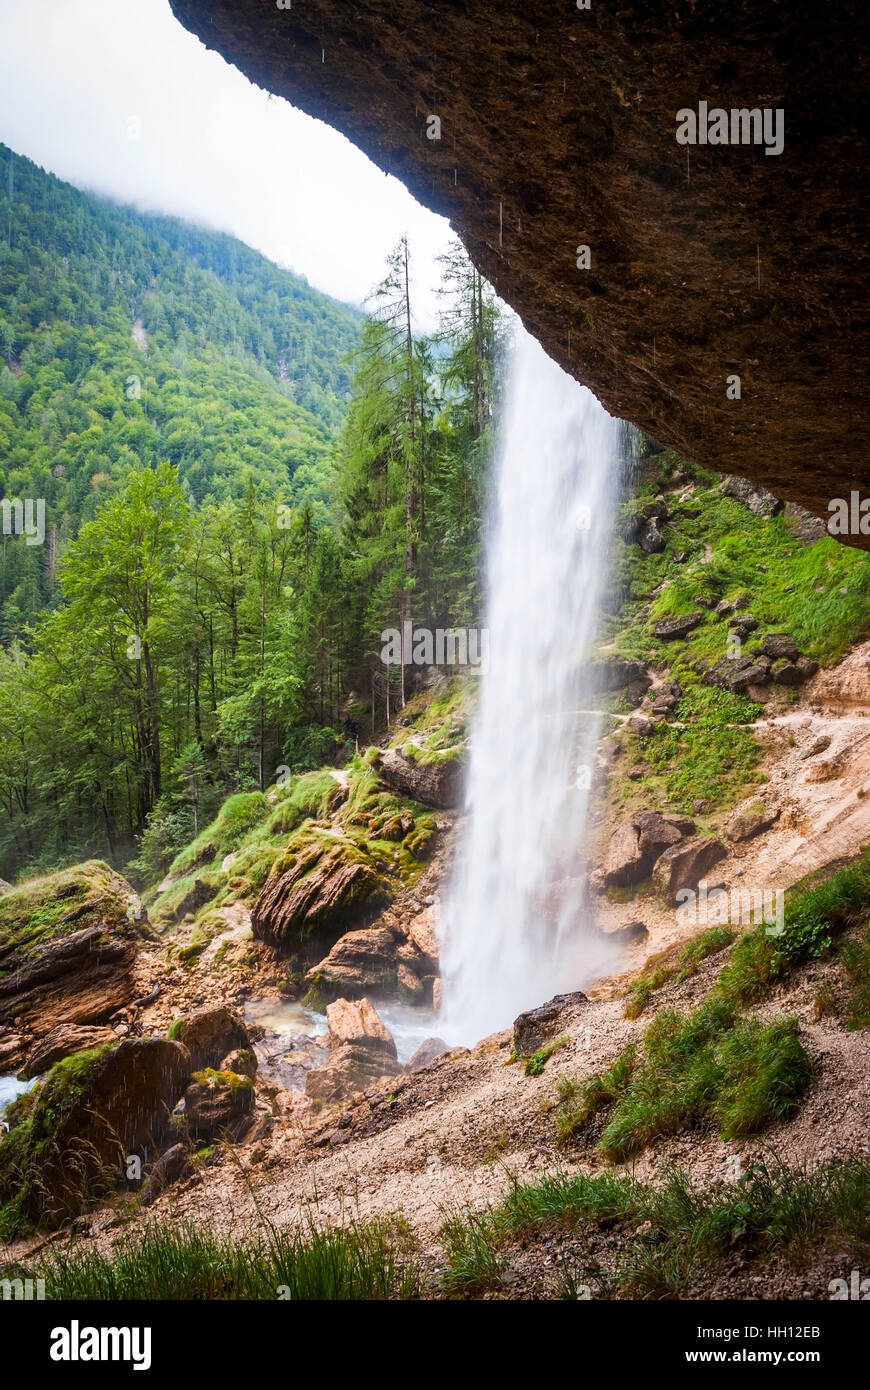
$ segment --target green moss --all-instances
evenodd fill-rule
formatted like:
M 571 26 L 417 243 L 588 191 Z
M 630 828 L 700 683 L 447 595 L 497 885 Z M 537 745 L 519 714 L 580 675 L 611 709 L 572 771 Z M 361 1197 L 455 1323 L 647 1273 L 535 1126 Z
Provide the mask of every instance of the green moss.
M 211 1068 L 207 1068 L 193 1073 L 191 1078 L 193 1082 L 213 1089 L 219 1087 L 227 1087 L 233 1094 L 242 1089 L 253 1089 L 253 1082 L 249 1076 L 238 1074 L 232 1071 L 222 1071 Z
M 183 1016 L 179 1016 L 172 1023 L 168 1031 L 167 1037 L 169 1041 L 179 1041 L 184 1027 L 185 1020 Z

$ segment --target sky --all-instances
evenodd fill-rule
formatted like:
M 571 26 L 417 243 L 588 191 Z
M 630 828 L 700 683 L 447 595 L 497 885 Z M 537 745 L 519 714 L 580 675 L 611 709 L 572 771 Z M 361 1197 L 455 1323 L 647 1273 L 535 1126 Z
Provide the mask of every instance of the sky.
M 232 233 L 279 264 L 304 274 L 315 287 L 358 305 L 385 274 L 385 256 L 404 233 L 409 239 L 413 259 L 417 328 L 431 330 L 436 314 L 437 258 L 452 237 L 448 223 L 420 206 L 396 179 L 386 175 L 339 133 L 256 87 L 180 25 L 165 0 L 0 0 L 0 140 L 73 184 L 150 210 L 174 214 Z

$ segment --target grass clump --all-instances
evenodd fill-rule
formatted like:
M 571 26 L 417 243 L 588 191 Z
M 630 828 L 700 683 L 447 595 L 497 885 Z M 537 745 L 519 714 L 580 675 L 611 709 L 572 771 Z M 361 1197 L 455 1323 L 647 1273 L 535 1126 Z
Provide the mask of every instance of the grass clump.
M 497 1235 L 488 1213 L 452 1217 L 444 1224 L 440 1236 L 446 1250 L 448 1265 L 442 1277 L 442 1289 L 449 1296 L 467 1295 L 489 1291 L 499 1285 L 504 1268 L 495 1248 Z
M 484 1211 L 454 1218 L 442 1233 L 450 1265 L 445 1283 L 450 1292 L 471 1294 L 497 1288 L 509 1266 L 511 1245 L 521 1245 L 528 1266 L 530 1242 L 536 1242 L 542 1254 L 551 1247 L 548 1238 L 560 1231 L 599 1229 L 607 1234 L 606 1253 L 578 1270 L 562 1266 L 561 1295 L 574 1297 L 581 1282 L 595 1284 L 595 1297 L 657 1299 L 685 1296 L 722 1263 L 740 1259 L 750 1264 L 778 1253 L 794 1260 L 822 1244 L 842 1246 L 857 1254 L 863 1252 L 870 1237 L 870 1163 L 860 1158 L 792 1169 L 776 1161 L 754 1165 L 735 1182 L 698 1186 L 679 1168 L 668 1168 L 658 1185 L 644 1184 L 628 1175 L 575 1173 L 548 1175 L 532 1185 L 514 1180 L 504 1201 Z
M 840 953 L 841 964 L 848 982 L 845 1004 L 846 1021 L 848 1029 L 855 1030 L 870 1027 L 870 925 L 858 938 L 845 942 Z
M 794 1111 L 813 1074 L 812 1062 L 799 1040 L 796 1020 L 788 1019 L 764 1025 L 754 1020 L 738 1020 L 728 1002 L 714 996 L 687 1017 L 664 1010 L 655 1017 L 644 1040 L 644 1055 L 617 1102 L 599 1141 L 599 1152 L 611 1162 L 622 1162 L 646 1148 L 656 1137 L 672 1134 L 707 1120 L 715 1121 L 723 1138 L 756 1132 L 769 1124 L 788 1117 Z
M 609 1070 L 602 1074 L 595 1074 L 583 1080 L 561 1077 L 557 1089 L 557 1103 L 555 1117 L 556 1132 L 560 1142 L 567 1142 L 589 1123 L 596 1113 L 605 1107 L 614 1104 L 624 1095 L 637 1062 L 636 1045 L 632 1043 L 623 1051 Z
M 311 1225 L 299 1234 L 268 1230 L 267 1234 L 236 1244 L 226 1237 L 188 1226 L 179 1228 L 167 1223 L 149 1225 L 144 1232 L 123 1241 L 108 1255 L 89 1250 L 58 1251 L 41 1261 L 33 1272 L 46 1280 L 46 1297 L 53 1300 L 340 1300 L 367 1301 L 417 1299 L 420 1295 L 420 1272 L 406 1254 L 398 1255 L 388 1226 L 375 1222 L 324 1229 Z

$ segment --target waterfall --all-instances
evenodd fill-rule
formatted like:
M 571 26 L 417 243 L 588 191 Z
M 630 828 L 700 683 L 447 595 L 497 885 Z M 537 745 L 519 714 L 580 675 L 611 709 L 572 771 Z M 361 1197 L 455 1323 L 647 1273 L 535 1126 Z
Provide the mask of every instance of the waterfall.
M 600 721 L 590 708 L 595 699 L 585 658 L 595 633 L 619 480 L 620 424 L 609 416 L 591 393 L 562 371 L 519 326 L 514 338 L 487 547 L 487 619 L 490 653 L 472 729 L 466 800 L 467 816 L 441 918 L 443 1001 L 439 1030 L 449 1041 L 470 1044 L 558 992 L 580 988 L 612 965 L 614 955 L 605 939 L 590 926 L 585 903 L 584 837 L 591 776 Z

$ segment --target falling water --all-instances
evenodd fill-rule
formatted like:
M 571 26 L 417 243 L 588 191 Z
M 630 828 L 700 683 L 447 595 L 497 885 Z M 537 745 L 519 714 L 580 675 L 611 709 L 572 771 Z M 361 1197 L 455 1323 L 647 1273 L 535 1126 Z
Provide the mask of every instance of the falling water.
M 438 1031 L 452 1041 L 468 1043 L 509 1024 L 518 1013 L 562 991 L 581 988 L 613 962 L 606 942 L 587 922 L 583 857 L 589 785 L 600 721 L 589 709 L 594 699 L 585 658 L 594 634 L 618 489 L 620 427 L 587 390 L 556 366 L 528 334 L 516 330 L 487 562 L 489 656 L 472 735 L 466 802 L 469 813 L 441 923 L 444 1002 Z

